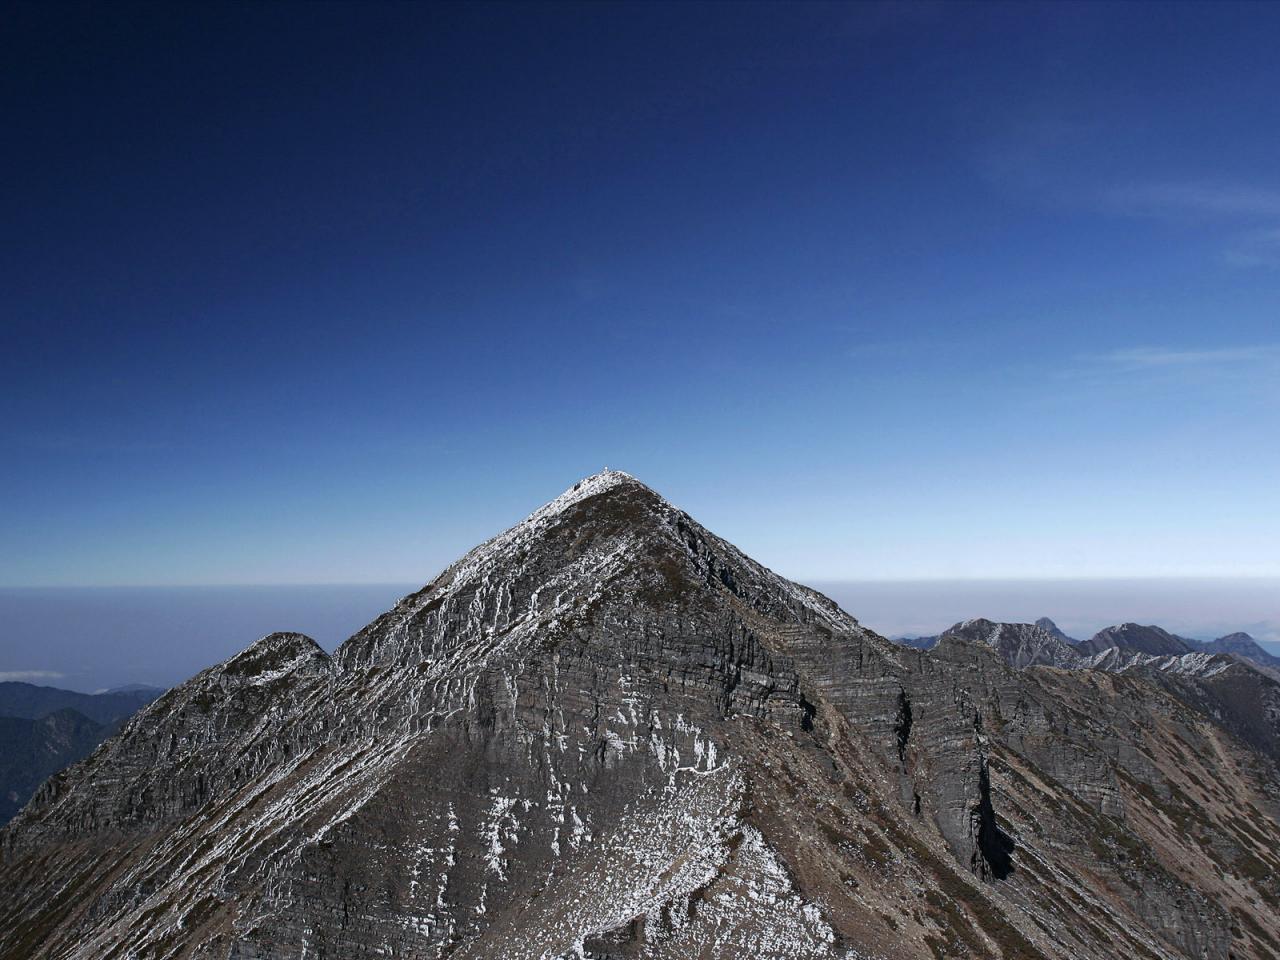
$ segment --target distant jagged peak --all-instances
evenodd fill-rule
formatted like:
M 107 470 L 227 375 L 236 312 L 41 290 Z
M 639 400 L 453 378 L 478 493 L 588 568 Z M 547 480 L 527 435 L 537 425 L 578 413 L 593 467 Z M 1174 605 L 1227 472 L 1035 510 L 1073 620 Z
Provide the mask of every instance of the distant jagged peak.
M 1249 633 L 1238 631 L 1223 636 L 1202 645 L 1204 649 L 1225 653 L 1232 653 L 1265 662 L 1280 662 L 1280 659 L 1269 653 Z
M 889 638 L 892 642 L 905 647 L 920 650 L 930 650 L 937 644 L 940 639 L 938 635 L 894 635 Z
M 994 621 L 987 618 L 978 617 L 967 619 L 953 625 L 943 632 L 942 636 L 964 636 L 975 640 L 982 634 L 988 639 L 1007 634 L 1016 634 L 1032 636 L 1051 636 L 1051 634 L 1037 623 L 1011 622 Z
M 1263 670 L 1274 679 L 1280 679 L 1280 658 L 1267 651 L 1249 633 L 1237 631 L 1199 645 L 1202 650 L 1214 653 L 1231 655 L 1249 662 L 1257 668 Z
M 973 618 L 954 625 L 941 635 L 940 640 L 951 639 L 981 644 L 993 649 L 1011 666 L 1017 669 L 1032 666 L 1076 667 L 1081 665 L 1081 657 L 1072 646 L 1038 624 L 998 622 L 983 618 Z
M 1035 625 L 1064 642 L 1075 646 L 1079 642 L 1065 633 L 1053 620 L 1048 617 L 1041 617 L 1035 621 Z
M 1236 631 L 1218 638 L 1215 642 L 1222 643 L 1255 643 L 1257 642 L 1248 632 Z

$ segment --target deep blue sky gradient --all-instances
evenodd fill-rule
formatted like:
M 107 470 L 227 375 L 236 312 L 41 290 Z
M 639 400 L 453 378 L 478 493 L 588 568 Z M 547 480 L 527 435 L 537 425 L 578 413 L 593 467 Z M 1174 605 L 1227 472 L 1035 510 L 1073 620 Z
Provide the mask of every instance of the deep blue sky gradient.
M 640 5 L 9 5 L 1 32 L 5 248 L 0 325 L 0 585 L 423 582 L 460 553 L 604 464 L 631 471 L 775 569 L 799 578 L 1280 576 L 1280 5 Z

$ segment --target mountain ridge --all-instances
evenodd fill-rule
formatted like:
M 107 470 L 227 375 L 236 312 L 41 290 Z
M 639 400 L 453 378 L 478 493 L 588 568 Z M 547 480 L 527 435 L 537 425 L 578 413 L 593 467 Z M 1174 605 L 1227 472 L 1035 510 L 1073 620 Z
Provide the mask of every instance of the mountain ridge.
M 34 720 L 60 709 L 70 708 L 99 723 L 107 724 L 131 714 L 161 694 L 163 690 L 149 687 L 127 690 L 116 690 L 90 694 L 16 681 L 0 681 L 0 715 Z

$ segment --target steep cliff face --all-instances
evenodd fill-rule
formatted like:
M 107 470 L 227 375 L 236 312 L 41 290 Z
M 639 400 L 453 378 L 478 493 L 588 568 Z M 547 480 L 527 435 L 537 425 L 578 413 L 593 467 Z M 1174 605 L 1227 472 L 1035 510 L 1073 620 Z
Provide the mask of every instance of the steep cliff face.
M 623 473 L 591 477 L 467 556 L 350 639 L 331 657 L 299 634 L 275 634 L 161 697 L 91 758 L 50 781 L 0 837 L 0 957 L 350 958 L 363 957 L 1089 957 L 1280 956 L 1266 913 L 1277 904 L 1276 772 L 1270 761 L 1162 687 L 1128 675 L 1048 669 L 1014 672 L 990 649 L 951 637 L 929 652 L 901 649 L 876 636 L 822 595 L 776 576 Z M 1231 800 L 1230 819 L 1203 812 Z

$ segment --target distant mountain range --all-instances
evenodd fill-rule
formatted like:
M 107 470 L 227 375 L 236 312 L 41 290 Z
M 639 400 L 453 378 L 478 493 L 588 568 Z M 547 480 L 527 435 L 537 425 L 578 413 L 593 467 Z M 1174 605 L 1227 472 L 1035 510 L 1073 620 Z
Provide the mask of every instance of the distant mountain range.
M 935 636 L 901 636 L 893 638 L 896 643 L 916 649 L 930 650 L 944 637 L 949 635 L 982 642 L 997 649 L 1011 666 L 1020 667 L 1033 665 L 1080 666 L 1105 655 L 1096 665 L 1127 663 L 1134 654 L 1152 657 L 1179 657 L 1191 653 L 1226 654 L 1243 659 L 1280 677 L 1280 658 L 1270 653 L 1247 633 L 1237 632 L 1209 641 L 1199 641 L 1174 634 L 1158 626 L 1128 622 L 1104 628 L 1087 640 L 1074 639 L 1061 630 L 1052 619 L 1043 616 L 1032 624 L 998 623 L 983 619 L 964 621 Z
M 119 688 L 100 694 L 89 694 L 17 682 L 2 682 L 0 686 L 0 824 L 6 822 L 24 806 L 39 785 L 51 775 L 88 755 L 104 740 L 115 732 L 122 722 L 163 693 L 160 689 L 138 685 Z

